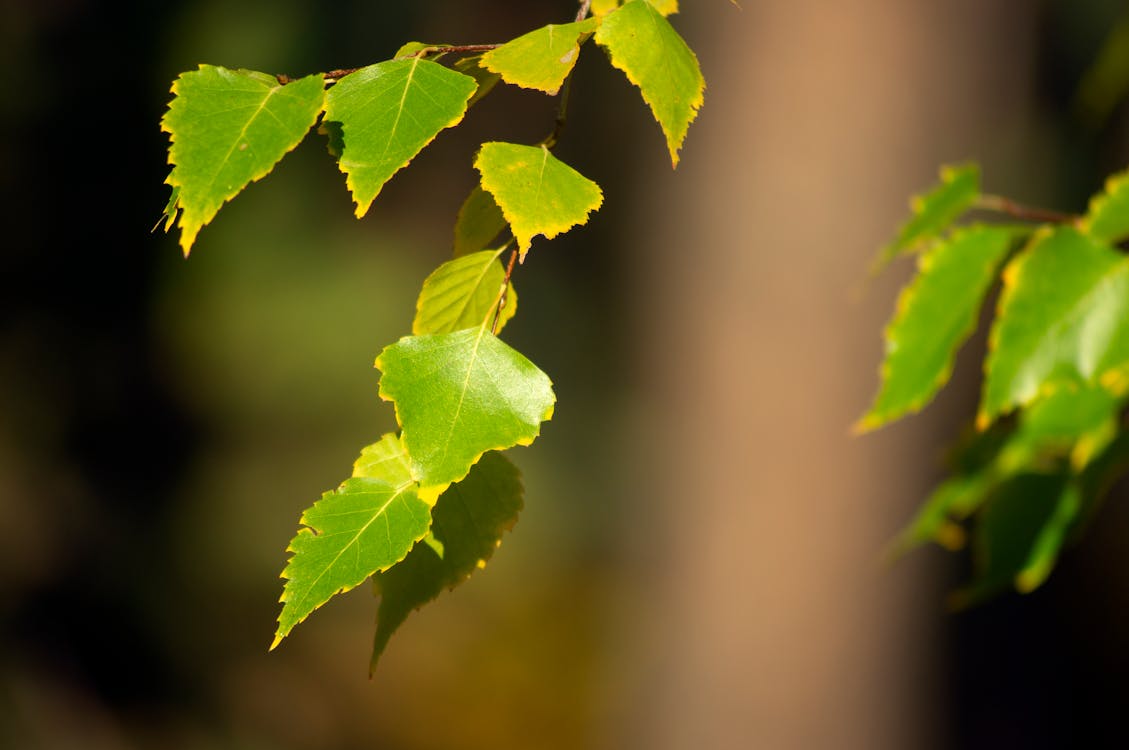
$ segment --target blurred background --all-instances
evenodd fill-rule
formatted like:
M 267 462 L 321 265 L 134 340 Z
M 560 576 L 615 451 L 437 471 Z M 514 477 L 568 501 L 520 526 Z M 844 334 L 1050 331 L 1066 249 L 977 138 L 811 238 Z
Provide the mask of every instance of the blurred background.
M 1129 740 L 1129 561 L 1124 540 L 1129 514 L 1116 493 L 1083 544 L 1069 552 L 1044 588 L 952 615 L 944 597 L 969 574 L 962 558 L 927 549 L 886 567 L 880 552 L 943 472 L 944 447 L 970 419 L 976 398 L 979 339 L 961 357 L 953 383 L 926 413 L 865 438 L 848 434 L 876 388 L 882 329 L 909 264 L 868 283 L 867 265 L 943 162 L 979 159 L 988 191 L 1072 211 L 1129 157 L 1125 109 L 1096 126 L 1071 107 L 1080 78 L 1125 9 L 1119 0 L 851 0 L 847 2 L 686 0 L 674 23 L 698 53 L 710 88 L 673 172 L 659 130 L 633 89 L 593 46 L 583 50 L 560 156 L 603 186 L 607 202 L 587 226 L 538 244 L 515 277 L 522 306 L 506 337 L 553 377 L 560 404 L 535 447 L 510 453 L 525 473 L 526 511 L 485 572 L 408 619 L 370 682 L 366 670 L 376 604 L 364 587 L 333 600 L 269 655 L 286 548 L 302 509 L 344 478 L 358 449 L 394 427 L 391 407 L 378 399 L 374 354 L 408 331 L 420 283 L 449 253 L 452 218 L 475 179 L 471 155 L 482 140 L 538 141 L 551 127 L 555 102 L 533 93 L 498 88 L 395 178 L 360 223 L 322 139 L 314 135 L 206 226 L 187 262 L 172 235 L 149 234 L 167 200 L 166 136 L 158 128 L 174 76 L 203 62 L 295 75 L 386 60 L 404 42 L 499 42 L 576 12 L 566 0 L 385 2 L 0 0 L 0 186 L 5 223 L 0 260 L 0 740 L 2 748 L 406 748 L 996 748 L 1124 747 Z

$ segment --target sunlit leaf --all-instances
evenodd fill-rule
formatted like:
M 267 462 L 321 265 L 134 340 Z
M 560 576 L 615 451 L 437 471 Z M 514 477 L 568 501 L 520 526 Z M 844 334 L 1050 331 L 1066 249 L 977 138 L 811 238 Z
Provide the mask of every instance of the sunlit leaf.
M 1104 373 L 1129 363 L 1129 259 L 1117 251 L 1067 226 L 1040 231 L 1025 250 L 1006 267 L 999 311 L 990 335 L 983 397 L 977 423 L 983 426 L 1003 412 L 1032 401 L 1042 390 L 1061 382 L 1098 383 Z
M 497 74 L 507 83 L 555 95 L 575 65 L 579 52 L 581 39 L 595 31 L 600 19 L 593 17 L 577 23 L 549 25 L 528 33 L 484 54 L 481 59 L 481 66 Z
M 453 332 L 462 329 L 492 325 L 506 273 L 498 258 L 504 250 L 487 250 L 456 258 L 443 264 L 427 278 L 417 301 L 417 309 L 411 330 L 415 335 Z M 504 296 L 504 304 L 497 316 L 496 333 L 500 332 L 506 323 L 516 312 L 517 297 L 510 284 Z
M 704 100 L 705 85 L 696 56 L 660 12 L 648 0 L 630 0 L 617 9 L 605 15 L 595 37 L 597 43 L 605 48 L 613 65 L 623 71 L 631 82 L 636 85 L 664 132 L 673 165 L 677 166 L 680 149 L 688 129 Z
M 381 370 L 380 397 L 393 401 L 404 443 L 411 458 L 412 475 L 420 484 L 422 494 L 441 492 L 448 484 L 461 480 L 483 453 L 531 443 L 539 433 L 541 423 L 551 417 L 555 400 L 549 378 L 526 358 L 494 336 L 486 326 L 449 333 L 406 337 L 382 351 L 375 365 Z
M 501 454 L 492 452 L 484 455 L 463 480 L 450 486 L 439 498 L 434 508 L 431 531 L 427 538 L 417 543 L 405 559 L 390 569 L 374 576 L 374 584 L 380 598 L 370 671 L 374 668 L 391 635 L 412 611 L 434 599 L 445 589 L 451 590 L 485 565 L 501 542 L 503 534 L 513 526 L 521 509 L 523 493 L 519 471 Z
M 275 77 L 253 71 L 235 70 L 201 64 L 197 70 L 181 74 L 171 86 L 175 96 L 162 120 L 162 129 L 170 134 L 169 164 L 173 167 L 166 181 L 175 190 L 166 215 L 170 218 L 179 209 L 180 245 L 187 256 L 200 229 L 212 220 L 224 202 L 230 200 L 251 182 L 266 176 L 286 153 L 296 146 L 315 123 L 324 103 L 324 81 L 320 73 L 283 85 Z
M 544 146 L 527 146 L 508 143 L 493 142 L 483 144 L 474 165 L 480 173 L 482 187 L 494 197 L 517 240 L 523 257 L 528 252 L 533 237 L 539 235 L 549 239 L 587 221 L 589 213 L 598 209 L 604 200 L 599 186 L 556 158 Z
M 886 356 L 882 368 L 882 385 L 873 405 L 857 426 L 863 430 L 873 429 L 923 407 L 949 379 L 956 351 L 974 330 L 983 298 L 996 276 L 997 268 L 1012 245 L 1013 233 L 1006 227 L 977 226 L 956 233 L 919 257 L 917 277 L 902 291 L 896 312 L 886 331 Z
M 476 85 L 474 79 L 421 57 L 412 57 L 373 64 L 342 78 L 329 90 L 326 101 L 325 121 L 340 124 L 341 148 L 339 164 L 356 204 L 356 216 L 362 217 L 387 181 L 442 131 L 461 122 Z
M 955 166 L 943 166 L 940 171 L 940 182 L 926 194 L 913 197 L 910 203 L 912 216 L 901 228 L 896 238 L 882 250 L 876 263 L 876 269 L 881 267 L 900 254 L 917 250 L 932 241 L 975 204 L 980 195 L 980 170 L 978 165 L 972 163 Z
M 291 541 L 287 551 L 293 553 L 281 576 L 286 580 L 281 600 L 283 604 L 272 649 L 301 621 L 336 594 L 352 589 L 374 573 L 388 568 L 404 558 L 415 543 L 425 536 L 431 523 L 430 506 L 417 496 L 416 486 L 409 476 L 406 481 L 396 462 L 386 460 L 393 451 L 387 436 L 375 449 L 381 458 L 368 461 L 363 470 L 366 475 L 349 478 L 335 491 L 329 492 L 303 513 L 300 522 L 303 526 Z
M 1096 239 L 1109 243 L 1117 243 L 1129 237 L 1129 170 L 1109 177 L 1102 192 L 1094 196 L 1090 203 L 1088 211 L 1083 220 L 1082 228 Z

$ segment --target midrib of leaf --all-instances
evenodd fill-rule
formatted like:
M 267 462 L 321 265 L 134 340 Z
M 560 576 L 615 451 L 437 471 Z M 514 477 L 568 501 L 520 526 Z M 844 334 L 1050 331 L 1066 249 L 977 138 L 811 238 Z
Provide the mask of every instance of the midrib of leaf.
M 420 62 L 420 57 L 416 55 L 413 59 L 411 67 L 408 72 L 394 122 L 391 127 L 388 139 L 386 140 L 385 149 L 381 157 L 381 163 L 385 162 L 387 158 L 387 154 L 394 140 L 398 130 L 398 126 L 406 106 L 406 100 L 408 92 L 414 79 L 414 74 Z
M 477 357 L 481 342 L 486 331 L 485 320 L 480 327 L 474 344 L 461 391 L 459 401 L 452 419 L 448 434 L 444 441 L 441 458 L 445 459 L 448 453 L 451 442 L 465 399 L 466 394 L 469 388 L 469 383 Z
M 372 516 L 353 537 L 322 570 L 312 582 L 307 586 L 303 595 L 297 602 L 292 602 L 292 606 L 296 607 L 307 599 L 322 577 L 334 568 L 343 555 L 357 545 L 357 541 L 364 532 L 379 518 L 384 518 L 389 549 L 393 547 L 386 516 L 386 512 L 392 503 L 401 497 L 404 493 L 414 482 L 408 482 L 398 487 L 384 504 L 372 514 Z M 352 515 L 341 513 L 333 513 L 326 516 Z
M 232 154 L 240 141 L 244 138 L 250 125 L 255 122 L 265 108 L 268 101 L 277 93 L 282 90 L 282 85 L 270 88 L 254 112 L 244 125 L 239 134 L 234 140 L 224 158 L 218 162 L 208 184 L 209 193 L 215 190 L 215 181 L 218 177 L 219 173 L 229 161 Z M 268 111 L 271 115 L 278 122 L 278 118 Z M 233 111 L 239 108 L 233 108 L 226 111 Z

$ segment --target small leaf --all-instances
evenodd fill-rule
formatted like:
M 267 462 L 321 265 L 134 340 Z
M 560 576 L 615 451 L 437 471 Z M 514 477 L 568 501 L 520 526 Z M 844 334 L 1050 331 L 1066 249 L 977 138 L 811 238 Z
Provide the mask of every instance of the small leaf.
M 523 258 L 528 251 L 533 237 L 538 234 L 550 239 L 574 226 L 586 223 L 589 213 L 599 208 L 604 200 L 599 186 L 556 158 L 543 146 L 528 146 L 506 143 L 493 142 L 483 144 L 474 165 L 480 173 L 482 187 L 493 196 L 516 237 Z
M 980 195 L 980 170 L 978 165 L 970 163 L 956 166 L 943 166 L 940 171 L 941 182 L 924 195 L 912 197 L 910 204 L 912 216 L 901 228 L 895 240 L 882 250 L 875 264 L 875 270 L 879 269 L 899 254 L 915 251 L 944 231 L 955 221 L 975 204 Z
M 187 256 L 200 229 L 214 218 L 223 203 L 235 197 L 246 185 L 267 175 L 279 160 L 299 143 L 314 124 L 322 109 L 325 96 L 323 76 L 317 74 L 283 85 L 275 78 L 263 73 L 202 65 L 197 70 L 181 74 L 172 85 L 173 99 L 160 125 L 171 137 L 169 161 L 173 168 L 165 182 L 174 188 L 174 204 L 180 211 L 181 247 Z M 171 217 L 175 210 L 166 209 L 166 215 Z
M 704 100 L 705 85 L 696 56 L 660 12 L 648 0 L 631 0 L 605 16 L 595 38 L 597 43 L 606 50 L 613 65 L 624 72 L 632 83 L 637 86 L 665 134 L 673 166 L 678 166 L 678 154 L 688 129 Z
M 491 91 L 501 79 L 499 75 L 488 70 L 481 66 L 481 55 L 471 55 L 457 60 L 453 66 L 457 71 L 473 78 L 478 86 L 474 94 L 468 102 L 468 107 L 474 105 Z
M 1004 271 L 1004 289 L 990 336 L 985 381 L 978 422 L 981 428 L 1006 410 L 1029 403 L 1044 389 L 1062 382 L 1098 383 L 1103 375 L 1129 363 L 1129 258 L 1068 226 L 1041 230 Z
M 502 286 L 505 281 L 505 271 L 498 259 L 503 250 L 486 250 L 447 261 L 427 278 L 417 302 L 417 312 L 411 329 L 415 335 L 453 332 L 462 329 L 490 326 L 493 322 Z M 498 315 L 496 332 L 500 332 L 506 323 L 516 312 L 516 295 L 511 285 L 507 287 L 503 308 Z
M 495 337 L 484 327 L 449 333 L 406 337 L 384 349 L 375 362 L 381 373 L 379 396 L 394 402 L 397 419 L 403 430 L 403 440 L 411 458 L 412 476 L 421 484 L 421 494 L 440 493 L 448 484 L 461 480 L 484 452 L 531 444 L 540 431 L 540 424 L 551 417 L 555 400 L 549 378 L 526 358 Z
M 1034 547 L 1041 532 L 1054 515 L 1063 494 L 1069 485 L 1066 477 L 1031 474 L 1020 474 L 998 486 L 978 519 L 974 533 L 973 560 L 976 571 L 973 583 L 967 588 L 954 594 L 951 600 L 955 607 L 968 606 L 1016 583 L 1017 577 L 1028 565 Z
M 1082 222 L 1082 229 L 1096 239 L 1111 244 L 1115 244 L 1129 237 L 1129 170 L 1109 177 L 1102 192 L 1091 199 L 1088 211 Z
M 453 589 L 485 565 L 501 542 L 503 534 L 512 528 L 522 507 L 523 493 L 519 472 L 510 461 L 498 453 L 490 452 L 483 456 L 464 479 L 448 488 L 439 498 L 433 510 L 432 528 L 428 537 L 417 543 L 403 561 L 374 577 L 374 584 L 380 597 L 370 670 L 371 674 L 390 637 L 412 611 L 434 599 L 445 589 Z
M 415 543 L 426 535 L 431 519 L 429 506 L 418 497 L 415 485 L 410 483 L 398 487 L 383 479 L 372 477 L 355 477 L 347 480 L 335 491 L 326 493 L 301 515 L 303 527 L 291 541 L 288 550 L 292 555 L 281 576 L 286 580 L 281 600 L 283 607 L 278 619 L 278 627 L 272 649 L 301 621 L 336 594 L 352 589 L 374 573 L 392 566 L 404 558 Z
M 330 123 L 340 123 L 341 141 L 340 169 L 346 174 L 348 186 L 354 197 L 357 218 L 363 217 L 385 183 L 443 130 L 460 123 L 477 85 L 472 78 L 419 57 L 375 63 L 342 78 L 330 90 L 327 96 L 325 120 Z
M 507 83 L 555 95 L 575 65 L 578 56 L 581 38 L 594 32 L 600 21 L 594 17 L 580 22 L 558 25 L 549 25 L 528 33 L 484 54 L 481 59 L 481 66 L 497 74 Z
M 1062 490 L 1057 499 L 1054 509 L 1037 533 L 1022 567 L 1015 576 L 1015 588 L 1022 593 L 1029 593 L 1041 585 L 1049 575 L 1057 561 L 1061 549 L 1069 531 L 1082 507 L 1082 498 L 1080 490 L 1074 482 L 1069 482 Z
M 364 447 L 354 464 L 352 476 L 383 479 L 395 487 L 399 488 L 412 483 L 410 460 L 401 440 L 398 436 L 390 433 L 384 435 L 379 442 Z
M 481 185 L 476 185 L 462 205 L 457 215 L 454 233 L 454 256 L 461 256 L 487 249 L 508 225 L 500 207 L 491 195 L 483 190 Z
M 886 331 L 886 356 L 882 368 L 882 386 L 871 408 L 856 427 L 860 430 L 873 429 L 923 407 L 949 379 L 956 350 L 974 330 L 983 298 L 996 276 L 997 268 L 1011 247 L 1013 232 L 1005 227 L 977 226 L 954 234 L 919 257 L 917 277 L 902 292 L 897 305 L 897 310 Z

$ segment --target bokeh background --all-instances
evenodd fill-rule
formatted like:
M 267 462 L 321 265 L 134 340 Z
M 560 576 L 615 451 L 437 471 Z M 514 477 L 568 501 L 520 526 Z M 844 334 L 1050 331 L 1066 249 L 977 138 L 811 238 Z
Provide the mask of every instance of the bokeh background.
M 876 387 L 881 328 L 909 266 L 867 281 L 867 264 L 943 161 L 980 160 L 988 189 L 1030 203 L 1078 211 L 1106 174 L 1129 160 L 1125 111 L 1094 127 L 1071 108 L 1080 77 L 1125 9 L 1118 0 L 791 0 L 686 0 L 675 24 L 698 52 L 709 85 L 706 104 L 672 173 L 660 133 L 632 87 L 590 47 L 582 55 L 560 156 L 605 187 L 606 204 L 587 226 L 535 249 L 516 277 L 522 308 L 506 336 L 554 378 L 560 405 L 535 447 L 511 452 L 526 476 L 526 510 L 485 573 L 413 616 L 393 640 L 373 680 L 365 674 L 376 603 L 364 588 L 333 600 L 269 655 L 287 543 L 302 509 L 346 476 L 357 449 L 394 427 L 391 408 L 377 399 L 373 355 L 408 330 L 419 284 L 449 254 L 451 220 L 475 179 L 470 157 L 483 140 L 537 141 L 551 126 L 555 103 L 539 95 L 499 88 L 390 183 L 363 222 L 354 220 L 342 177 L 315 135 L 221 212 L 185 262 L 172 235 L 148 233 L 166 203 L 166 138 L 158 129 L 172 78 L 202 62 L 295 75 L 387 59 L 403 41 L 499 42 L 574 13 L 566 0 L 385 2 L 0 0 L 0 474 L 0 748 L 295 748 L 996 748 L 1125 747 L 1129 704 L 1129 514 L 1116 493 L 1094 528 L 1041 590 L 952 615 L 944 595 L 969 574 L 962 559 L 928 549 L 887 567 L 880 551 L 942 473 L 943 448 L 969 420 L 976 397 L 979 340 L 961 357 L 953 384 L 925 414 L 865 438 L 848 434 Z

